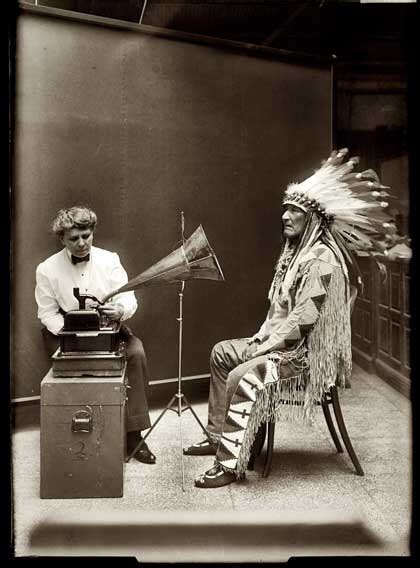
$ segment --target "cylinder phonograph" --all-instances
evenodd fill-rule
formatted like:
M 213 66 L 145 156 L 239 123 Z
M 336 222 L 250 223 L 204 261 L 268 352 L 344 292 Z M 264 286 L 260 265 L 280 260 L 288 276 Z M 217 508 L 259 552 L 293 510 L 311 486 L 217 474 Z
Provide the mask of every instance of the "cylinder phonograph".
M 118 339 L 121 326 L 120 322 L 108 322 L 100 315 L 100 306 L 104 303 L 94 296 L 89 294 L 80 294 L 79 288 L 74 288 L 73 292 L 79 303 L 79 309 L 68 311 L 64 316 L 64 325 L 58 333 L 59 341 L 59 347 L 52 357 L 52 363 L 53 377 L 90 377 L 94 376 L 109 377 L 121 375 L 125 361 L 124 344 Z M 90 307 L 86 306 L 87 299 L 91 301 Z
M 185 281 L 200 279 L 218 281 L 224 281 L 224 276 L 216 256 L 209 243 L 202 226 L 198 227 L 188 239 L 184 239 L 184 215 L 181 211 L 181 223 L 182 245 L 146 270 L 139 274 L 117 289 L 112 291 L 101 299 L 89 294 L 81 294 L 79 288 L 74 288 L 73 292 L 79 303 L 79 309 L 68 311 L 64 316 L 64 326 L 58 333 L 60 344 L 52 359 L 52 369 L 54 377 L 90 377 L 94 376 L 109 377 L 121 375 L 125 366 L 125 344 L 120 339 L 121 322 L 108 322 L 101 312 L 101 307 L 114 296 L 143 287 L 167 284 L 180 284 L 179 299 L 179 314 L 177 320 L 179 327 L 178 356 L 178 389 L 157 419 L 125 461 L 129 461 L 145 441 L 167 410 L 174 410 L 180 418 L 184 410 L 190 410 L 206 436 L 207 432 L 182 391 L 182 325 L 183 321 L 182 308 Z M 184 470 L 182 448 L 182 427 L 181 429 L 182 487 L 184 491 Z

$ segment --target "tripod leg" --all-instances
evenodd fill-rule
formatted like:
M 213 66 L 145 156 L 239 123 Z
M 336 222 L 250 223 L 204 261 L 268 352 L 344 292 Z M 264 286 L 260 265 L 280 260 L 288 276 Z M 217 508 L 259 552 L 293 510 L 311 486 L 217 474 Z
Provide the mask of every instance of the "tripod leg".
M 182 406 L 182 402 L 179 402 L 179 415 L 180 437 L 180 448 L 181 458 L 182 480 L 182 491 L 185 492 L 185 471 L 184 466 L 183 449 L 182 428 L 182 412 L 181 408 Z
M 140 441 L 134 449 L 126 459 L 126 463 L 128 463 L 132 457 L 140 448 L 145 442 L 147 438 L 156 426 L 163 416 L 167 410 L 170 410 L 176 398 L 175 394 L 170 401 L 153 424 L 146 434 Z
M 185 406 L 186 407 L 182 410 L 184 411 L 189 409 L 200 426 L 203 432 L 210 443 L 213 443 L 213 441 L 207 432 L 205 428 L 194 410 L 191 405 L 187 398 L 183 394 L 183 398 Z

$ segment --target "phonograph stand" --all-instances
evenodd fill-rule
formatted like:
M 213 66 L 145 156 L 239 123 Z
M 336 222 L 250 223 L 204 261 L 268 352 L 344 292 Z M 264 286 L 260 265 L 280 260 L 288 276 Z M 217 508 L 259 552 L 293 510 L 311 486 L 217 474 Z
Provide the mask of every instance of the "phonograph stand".
M 126 462 L 130 461 L 132 457 L 142 446 L 148 437 L 168 410 L 173 411 L 177 414 L 180 419 L 180 446 L 182 475 L 182 490 L 185 491 L 184 480 L 185 482 L 184 465 L 184 459 L 182 437 L 182 416 L 183 412 L 190 410 L 193 416 L 200 426 L 203 432 L 209 441 L 211 440 L 202 423 L 185 395 L 182 391 L 182 357 L 183 317 L 183 294 L 185 282 L 181 280 L 181 289 L 179 293 L 179 316 L 177 320 L 179 324 L 178 355 L 178 389 L 171 399 L 147 432 L 137 445 L 127 457 Z M 182 237 L 184 242 L 184 217 L 182 211 L 181 215 L 182 229 Z

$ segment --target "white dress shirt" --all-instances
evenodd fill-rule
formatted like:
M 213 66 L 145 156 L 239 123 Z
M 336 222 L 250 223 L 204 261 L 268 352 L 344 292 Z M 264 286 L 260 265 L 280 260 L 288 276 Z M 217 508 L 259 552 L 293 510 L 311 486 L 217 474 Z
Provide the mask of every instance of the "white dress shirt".
M 90 252 L 90 261 L 72 264 L 70 252 L 65 248 L 40 263 L 36 270 L 36 281 L 35 296 L 38 307 L 38 317 L 51 333 L 57 334 L 64 324 L 63 315 L 59 312 L 60 308 L 66 312 L 79 308 L 79 304 L 73 293 L 73 288 L 80 288 L 80 294 L 90 294 L 96 296 L 100 301 L 108 293 L 119 288 L 128 281 L 128 276 L 121 264 L 118 254 L 92 246 Z M 133 290 L 115 296 L 110 300 L 119 302 L 124 308 L 123 320 L 129 319 L 136 311 L 138 305 Z M 88 299 L 85 306 L 89 305 Z

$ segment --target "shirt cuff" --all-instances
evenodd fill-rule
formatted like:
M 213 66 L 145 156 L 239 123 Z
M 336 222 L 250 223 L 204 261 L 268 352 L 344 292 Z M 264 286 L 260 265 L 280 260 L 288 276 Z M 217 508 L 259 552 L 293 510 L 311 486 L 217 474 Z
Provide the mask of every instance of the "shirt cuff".
M 47 329 L 53 334 L 57 336 L 59 332 L 62 328 L 64 324 L 64 319 L 63 322 L 60 323 L 50 324 L 50 326 L 46 325 Z
M 120 321 L 122 321 L 126 319 L 125 315 L 126 317 L 127 310 L 123 303 L 121 302 L 116 302 L 116 304 L 117 304 L 122 308 L 123 312 L 121 316 Z

